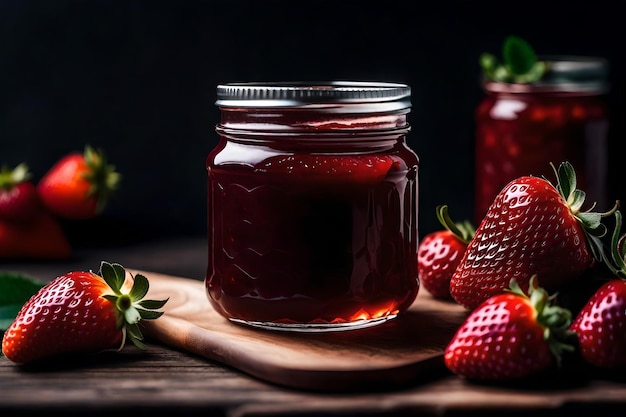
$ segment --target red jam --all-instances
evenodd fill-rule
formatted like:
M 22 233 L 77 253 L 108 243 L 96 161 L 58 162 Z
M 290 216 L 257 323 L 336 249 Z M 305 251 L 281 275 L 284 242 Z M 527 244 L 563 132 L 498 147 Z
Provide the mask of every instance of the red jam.
M 476 109 L 475 198 L 475 214 L 477 223 L 481 221 L 494 198 L 511 180 L 525 175 L 544 176 L 551 180 L 555 179 L 550 163 L 556 166 L 567 159 L 577 171 L 578 187 L 587 192 L 588 200 L 602 206 L 606 204 L 608 110 L 602 95 L 606 89 L 603 80 L 604 63 L 600 61 L 579 59 L 574 61 L 554 61 L 558 78 L 543 83 L 527 85 L 490 82 L 484 84 L 487 95 Z M 582 72 L 585 78 L 580 78 Z
M 416 259 L 417 247 L 417 180 L 418 158 L 405 144 L 408 87 L 383 85 L 365 86 L 351 84 L 326 86 L 323 94 L 317 94 L 319 87 L 296 85 L 288 88 L 313 92 L 298 105 L 284 99 L 271 103 L 253 101 L 238 89 L 221 92 L 229 98 L 217 96 L 223 117 L 217 128 L 220 138 L 218 146 L 210 152 L 207 161 L 209 187 L 208 192 L 209 255 L 206 288 L 210 302 L 220 314 L 236 322 L 273 329 L 301 331 L 326 331 L 365 327 L 383 322 L 407 309 L 415 300 L 418 290 Z M 349 103 L 349 97 L 369 87 L 375 96 L 389 91 L 402 92 L 403 102 L 396 98 L 384 105 Z M 282 90 L 288 87 L 261 85 L 259 89 Z M 337 87 L 347 91 L 332 92 Z

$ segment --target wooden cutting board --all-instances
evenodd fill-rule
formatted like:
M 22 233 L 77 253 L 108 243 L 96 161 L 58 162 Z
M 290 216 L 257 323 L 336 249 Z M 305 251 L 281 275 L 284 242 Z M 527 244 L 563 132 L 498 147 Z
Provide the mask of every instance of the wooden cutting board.
M 221 316 L 214 310 L 207 299 L 202 281 L 136 270 L 132 273 L 142 273 L 151 281 L 148 298 L 157 299 L 170 298 L 164 308 L 165 314 L 157 320 L 144 322 L 146 336 L 168 345 L 225 364 L 264 381 L 299 389 L 333 391 L 387 387 L 396 388 L 404 384 L 417 383 L 438 377 L 444 372 L 443 351 L 454 332 L 467 314 L 466 310 L 455 303 L 435 300 L 423 288 L 412 307 L 404 314 L 383 324 L 365 329 L 336 332 L 307 334 L 255 329 L 232 323 Z

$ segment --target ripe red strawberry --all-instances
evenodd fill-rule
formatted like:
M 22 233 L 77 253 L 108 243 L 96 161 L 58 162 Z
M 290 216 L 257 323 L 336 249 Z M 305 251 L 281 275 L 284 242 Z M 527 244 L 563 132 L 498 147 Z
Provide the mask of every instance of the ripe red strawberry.
M 4 220 L 8 221 L 21 222 L 27 221 L 33 217 L 41 207 L 40 201 L 34 183 L 30 180 L 31 176 L 27 165 L 23 163 L 18 165 L 12 170 L 5 167 L 0 171 L 0 221 Z
M 113 165 L 108 165 L 102 152 L 94 150 L 89 146 L 85 146 L 84 153 L 73 152 L 63 157 L 42 177 L 37 186 L 37 190 L 44 204 L 51 212 L 60 217 L 73 220 L 88 219 L 96 217 L 105 207 L 109 199 L 118 186 L 121 177 Z
M 394 163 L 391 157 L 384 155 L 360 155 L 356 156 L 334 155 L 326 155 L 295 154 L 291 155 L 282 155 L 268 158 L 255 167 L 255 172 L 276 173 L 283 175 L 288 174 L 288 178 L 293 178 L 302 184 L 309 180 L 314 184 L 349 182 L 355 184 L 372 184 L 383 180 Z
M 49 213 L 43 210 L 41 210 L 26 222 L 16 222 L 0 220 L 0 259 L 63 259 L 71 256 L 72 250 L 69 242 L 58 220 Z
M 600 367 L 613 367 L 626 365 L 626 253 L 624 242 L 626 235 L 619 237 L 622 219 L 620 211 L 615 211 L 616 226 L 612 241 L 611 248 L 612 259 L 605 259 L 605 263 L 616 276 L 604 283 L 590 298 L 577 315 L 571 327 L 578 337 L 581 356 L 590 364 Z
M 432 232 L 426 235 L 419 244 L 417 257 L 418 263 L 418 275 L 422 286 L 438 299 L 450 299 L 450 281 L 453 274 L 461 260 L 468 244 L 475 232 L 473 226 L 467 221 L 456 224 L 450 219 L 446 205 L 436 207 L 436 216 L 445 229 Z
M 572 351 L 573 347 L 565 342 L 572 334 L 567 330 L 571 322 L 571 314 L 569 310 L 561 308 L 553 304 L 547 292 L 536 285 L 536 280 L 531 278 L 528 296 L 524 293 L 514 280 L 510 283 L 510 292 L 505 292 L 491 297 L 472 311 L 458 329 L 445 349 L 444 362 L 447 368 L 454 373 L 472 380 L 504 381 L 527 377 L 547 369 L 555 364 L 560 366 L 561 354 L 565 351 Z
M 450 293 L 459 304 L 471 309 L 491 296 L 501 292 L 507 287 L 511 279 L 515 279 L 523 290 L 527 290 L 530 277 L 537 274 L 540 286 L 551 292 L 582 275 L 586 270 L 602 259 L 602 244 L 599 238 L 606 233 L 606 226 L 601 222 L 602 218 L 611 214 L 617 209 L 617 204 L 610 213 L 581 212 L 585 193 L 576 189 L 576 179 L 573 167 L 565 161 L 556 172 L 558 183 L 556 187 L 545 179 L 531 176 L 521 177 L 512 181 L 497 195 L 477 230 L 451 280 Z
M 2 351 L 7 358 L 16 363 L 25 364 L 60 355 L 78 353 L 92 353 L 112 348 L 123 348 L 128 338 L 139 348 L 145 348 L 142 335 L 138 324 L 141 319 L 155 319 L 161 316 L 162 312 L 155 311 L 163 306 L 167 300 L 142 300 L 149 290 L 149 282 L 145 276 L 138 274 L 128 280 L 125 269 L 121 265 L 102 262 L 99 275 L 92 272 L 74 271 L 57 277 L 42 288 L 25 303 L 5 333 L 2 343 Z

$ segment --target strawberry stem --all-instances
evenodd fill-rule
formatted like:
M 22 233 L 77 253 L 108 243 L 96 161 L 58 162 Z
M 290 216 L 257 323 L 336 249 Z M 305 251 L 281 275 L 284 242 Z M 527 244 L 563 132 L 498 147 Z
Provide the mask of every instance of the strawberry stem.
M 552 162 L 550 164 L 556 176 L 557 182 L 555 187 L 566 202 L 571 212 L 582 226 L 586 236 L 586 240 L 593 257 L 596 261 L 601 262 L 607 257 L 604 251 L 604 246 L 601 240 L 607 233 L 607 229 L 606 225 L 602 223 L 602 219 L 612 215 L 618 210 L 620 204 L 619 200 L 615 202 L 614 206 L 608 211 L 603 213 L 592 212 L 596 205 L 595 203 L 587 210 L 581 211 L 583 205 L 585 201 L 586 195 L 584 191 L 577 189 L 576 173 L 573 167 L 568 161 L 563 161 L 557 169 Z
M 103 151 L 99 150 L 95 150 L 89 144 L 85 148 L 83 156 L 89 170 L 83 177 L 91 184 L 87 194 L 88 197 L 95 196 L 97 203 L 97 212 L 101 212 L 104 208 L 113 194 L 117 189 L 121 179 L 121 175 L 116 170 L 115 166 L 108 164 Z
M 99 274 L 115 294 L 104 294 L 103 297 L 112 302 L 117 310 L 118 314 L 117 325 L 122 331 L 123 335 L 120 350 L 125 344 L 128 339 L 136 346 L 144 350 L 146 346 L 142 343 L 143 337 L 138 324 L 142 319 L 147 320 L 153 320 L 158 318 L 164 313 L 157 310 L 163 307 L 168 300 L 143 300 L 149 289 L 149 283 L 147 278 L 141 274 L 137 274 L 134 276 L 126 271 L 120 264 L 110 263 L 102 261 Z M 126 292 L 122 291 L 128 273 L 133 282 L 131 288 Z
M 602 252 L 603 256 L 603 260 L 608 269 L 617 276 L 622 278 L 626 278 L 626 256 L 624 242 L 626 235 L 620 236 L 622 224 L 622 216 L 620 211 L 616 210 L 614 214 L 615 218 L 615 226 L 610 243 L 609 252 L 611 256 L 607 256 L 605 251 Z
M 455 223 L 451 218 L 448 213 L 448 205 L 440 205 L 436 207 L 436 216 L 439 221 L 445 228 L 451 232 L 460 240 L 465 244 L 469 243 L 474 236 L 475 230 L 473 226 L 470 222 L 466 220 L 459 223 Z
M 21 163 L 13 169 L 3 166 L 0 170 L 0 188 L 5 189 L 10 189 L 16 185 L 26 181 L 30 179 L 31 177 L 28 166 L 24 163 Z
M 555 298 L 549 296 L 546 291 L 538 286 L 537 276 L 533 275 L 529 281 L 528 295 L 524 293 L 516 281 L 512 278 L 508 291 L 512 292 L 527 299 L 536 312 L 536 322 L 544 328 L 544 339 L 548 344 L 549 348 L 556 360 L 557 366 L 561 366 L 562 353 L 566 351 L 573 351 L 574 347 L 565 341 L 574 334 L 569 328 L 572 322 L 572 316 L 571 311 L 553 304 Z

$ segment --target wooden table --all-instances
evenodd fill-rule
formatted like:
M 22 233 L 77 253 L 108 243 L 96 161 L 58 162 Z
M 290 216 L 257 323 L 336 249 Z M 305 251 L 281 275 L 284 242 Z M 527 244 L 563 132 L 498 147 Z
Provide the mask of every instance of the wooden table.
M 0 416 L 36 415 L 40 413 L 61 412 L 65 415 L 86 415 L 95 416 L 114 413 L 138 412 L 143 415 L 153 411 L 179 415 L 254 416 L 293 415 L 302 416 L 392 416 L 419 415 L 434 416 L 524 414 L 559 416 L 582 415 L 589 412 L 599 416 L 626 416 L 626 374 L 625 370 L 600 373 L 583 366 L 565 371 L 561 375 L 545 376 L 523 383 L 504 385 L 481 385 L 464 381 L 443 369 L 398 389 L 381 386 L 355 392 L 315 392 L 288 388 L 271 384 L 211 360 L 151 341 L 147 352 L 130 347 L 119 353 L 104 353 L 72 365 L 54 364 L 42 369 L 30 370 L 17 367 L 4 358 L 0 358 Z M 129 267 L 198 279 L 204 276 L 206 246 L 203 239 L 192 238 L 166 241 L 114 249 L 95 249 L 78 252 L 71 262 L 0 263 L 0 270 L 22 271 L 45 281 L 71 269 L 97 269 L 101 260 L 117 262 Z

